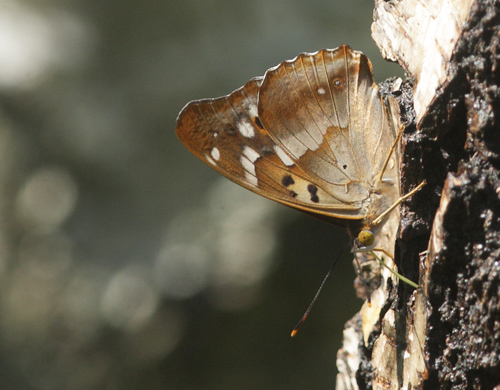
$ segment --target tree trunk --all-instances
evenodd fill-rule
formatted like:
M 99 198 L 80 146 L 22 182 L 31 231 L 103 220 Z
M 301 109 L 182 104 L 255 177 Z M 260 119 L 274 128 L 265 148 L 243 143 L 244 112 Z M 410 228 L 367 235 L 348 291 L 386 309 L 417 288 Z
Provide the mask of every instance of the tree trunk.
M 346 325 L 343 349 L 338 354 L 339 375 L 336 389 L 500 389 L 500 46 L 500 1 L 448 0 L 425 1 L 413 0 L 390 1 L 376 0 L 372 34 L 385 58 L 401 63 L 410 76 L 398 88 L 393 81 L 381 86 L 382 91 L 396 96 L 400 104 L 402 120 L 407 126 L 402 140 L 401 189 L 404 195 L 425 179 L 426 186 L 402 206 L 399 235 L 396 243 L 395 260 L 401 273 L 419 281 L 419 289 L 414 290 L 403 282 L 386 294 L 388 298 L 369 337 L 362 336 L 363 321 L 360 314 Z

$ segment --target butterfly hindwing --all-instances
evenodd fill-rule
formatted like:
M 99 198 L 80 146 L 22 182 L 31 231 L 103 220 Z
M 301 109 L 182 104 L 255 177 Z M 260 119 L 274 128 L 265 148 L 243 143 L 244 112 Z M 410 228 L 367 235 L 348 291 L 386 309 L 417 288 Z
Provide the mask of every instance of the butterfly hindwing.
M 341 201 L 354 203 L 366 199 L 384 162 L 394 138 L 389 129 L 385 107 L 373 78 L 371 65 L 366 56 L 345 46 L 332 50 L 322 50 L 312 54 L 302 54 L 293 60 L 285 62 L 267 72 L 260 89 L 258 107 L 259 117 L 271 136 L 284 151 L 292 156 L 307 177 L 312 178 L 327 192 Z

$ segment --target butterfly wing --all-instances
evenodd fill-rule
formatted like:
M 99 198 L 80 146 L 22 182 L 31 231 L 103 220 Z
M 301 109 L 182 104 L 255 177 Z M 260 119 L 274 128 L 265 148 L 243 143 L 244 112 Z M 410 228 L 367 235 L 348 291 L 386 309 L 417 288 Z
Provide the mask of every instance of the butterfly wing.
M 373 78 L 371 63 L 366 56 L 345 46 L 330 50 L 324 50 L 311 54 L 302 54 L 293 60 L 285 62 L 267 72 L 259 92 L 258 112 L 260 120 L 278 146 L 294 160 L 298 167 L 326 193 L 342 202 L 353 204 L 366 200 L 375 185 L 394 138 L 394 132 L 388 122 L 385 106 Z
M 359 213 L 360 205 L 341 201 L 325 192 L 306 172 L 302 170 L 291 155 L 287 153 L 271 138 L 259 119 L 258 112 L 258 94 L 263 78 L 256 78 L 226 97 L 194 101 L 187 104 L 180 113 L 177 122 L 176 133 L 181 142 L 195 155 L 214 169 L 236 183 L 258 194 L 295 208 L 311 213 L 330 217 L 340 215 L 344 218 L 361 219 Z

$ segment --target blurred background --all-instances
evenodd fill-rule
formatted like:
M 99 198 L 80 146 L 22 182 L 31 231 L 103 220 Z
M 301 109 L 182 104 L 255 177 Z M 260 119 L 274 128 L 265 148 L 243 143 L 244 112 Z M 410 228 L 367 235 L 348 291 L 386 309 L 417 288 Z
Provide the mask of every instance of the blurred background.
M 350 240 L 345 232 L 245 191 L 218 175 L 184 149 L 174 134 L 176 115 L 189 100 L 226 95 L 255 76 L 301 52 L 347 44 L 371 57 L 377 82 L 403 72 L 395 65 L 384 62 L 370 37 L 373 3 L 359 0 L 211 1 L 183 0 L 127 2 L 114 0 L 32 1 L 0 0 L 0 389 L 304 389 L 333 389 L 335 381 L 335 360 L 345 322 L 355 314 L 363 302 L 355 298 L 352 283 L 355 277 L 349 254 L 343 255 L 310 317 L 295 340 L 288 336 L 311 300 L 335 256 Z

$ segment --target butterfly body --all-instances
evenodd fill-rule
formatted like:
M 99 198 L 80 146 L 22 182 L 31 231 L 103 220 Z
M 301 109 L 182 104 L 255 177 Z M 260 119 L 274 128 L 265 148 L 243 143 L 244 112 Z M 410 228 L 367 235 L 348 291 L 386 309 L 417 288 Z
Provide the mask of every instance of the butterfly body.
M 241 88 L 224 97 L 190 102 L 179 114 L 176 131 L 179 138 L 192 153 L 217 171 L 238 184 L 256 193 L 319 218 L 347 228 L 353 236 L 365 229 L 377 231 L 385 221 L 376 221 L 399 197 L 399 172 L 397 153 L 390 153 L 396 134 L 397 125 L 389 120 L 387 109 L 374 82 L 371 63 L 362 53 L 354 51 L 346 45 L 332 50 L 325 49 L 311 54 L 304 53 L 267 71 L 264 77 L 252 79 Z

